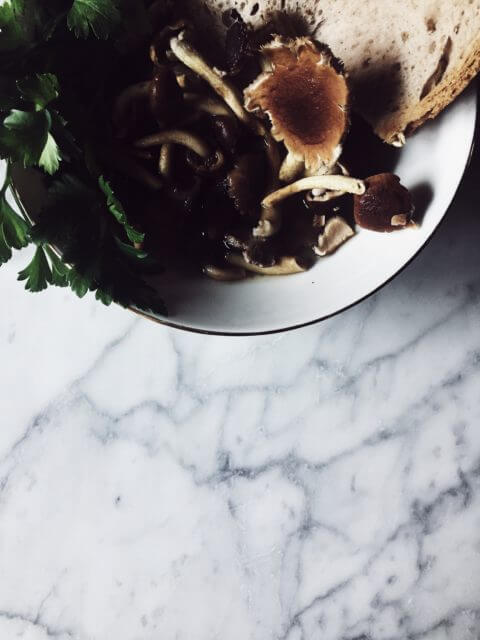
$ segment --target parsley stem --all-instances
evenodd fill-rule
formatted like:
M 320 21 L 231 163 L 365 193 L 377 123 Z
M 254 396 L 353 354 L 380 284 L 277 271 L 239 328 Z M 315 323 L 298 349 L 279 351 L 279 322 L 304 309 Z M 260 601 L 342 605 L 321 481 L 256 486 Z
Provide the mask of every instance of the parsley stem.
M 0 198 L 4 197 L 8 188 L 10 187 L 11 183 L 11 163 L 8 159 L 6 162 L 6 168 L 5 179 L 2 187 L 0 191 Z

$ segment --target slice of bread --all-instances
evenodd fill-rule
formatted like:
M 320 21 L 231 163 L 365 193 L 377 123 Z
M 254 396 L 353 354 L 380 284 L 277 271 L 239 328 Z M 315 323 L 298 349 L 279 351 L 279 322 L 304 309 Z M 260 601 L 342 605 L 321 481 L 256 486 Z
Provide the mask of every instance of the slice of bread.
M 362 0 L 358 2 L 350 0 L 201 0 L 205 12 L 217 18 L 225 9 L 236 8 L 246 21 L 258 26 L 266 24 L 278 10 L 291 14 L 297 24 L 303 24 L 302 31 L 329 45 L 335 55 L 343 60 L 351 78 L 357 109 L 371 124 L 378 135 L 387 142 L 401 144 L 402 140 L 427 120 L 436 116 L 465 88 L 480 69 L 480 0 Z

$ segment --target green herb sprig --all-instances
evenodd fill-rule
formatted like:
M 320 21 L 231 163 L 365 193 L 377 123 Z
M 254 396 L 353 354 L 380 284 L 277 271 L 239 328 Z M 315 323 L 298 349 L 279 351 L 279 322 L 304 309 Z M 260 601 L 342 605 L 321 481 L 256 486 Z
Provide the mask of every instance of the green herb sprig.
M 156 262 L 142 248 L 146 235 L 132 224 L 108 177 L 102 172 L 99 131 L 104 125 L 104 94 L 106 82 L 120 60 L 122 42 L 134 36 L 130 29 L 148 29 L 147 9 L 142 0 L 8 0 L 0 6 L 0 158 L 6 161 L 6 176 L 0 191 L 0 266 L 11 259 L 13 251 L 22 249 L 32 243 L 36 246 L 32 260 L 18 275 L 28 291 L 39 292 L 50 286 L 69 287 L 81 298 L 91 291 L 104 304 L 118 303 L 124 306 L 165 314 L 166 309 L 156 292 L 145 280 L 145 274 Z M 48 197 L 37 220 L 32 221 L 22 208 L 18 214 L 6 197 L 14 187 L 13 170 L 15 165 L 43 171 L 48 188 Z

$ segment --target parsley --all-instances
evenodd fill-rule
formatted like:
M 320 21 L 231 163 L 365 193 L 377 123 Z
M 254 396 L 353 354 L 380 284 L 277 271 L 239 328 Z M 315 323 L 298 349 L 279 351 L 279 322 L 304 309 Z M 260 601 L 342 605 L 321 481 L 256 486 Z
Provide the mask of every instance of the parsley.
M 40 292 L 47 288 L 52 281 L 52 274 L 44 249 L 41 247 L 37 247 L 33 258 L 27 267 L 18 274 L 18 281 L 26 280 L 25 288 L 32 292 Z
M 44 74 L 37 74 L 25 77 L 16 82 L 17 87 L 23 99 L 36 105 L 37 110 L 43 109 L 59 96 L 59 85 L 57 77 L 49 73 Z
M 109 210 L 118 222 L 123 226 L 130 241 L 135 244 L 142 244 L 145 238 L 145 234 L 138 231 L 128 223 L 127 216 L 125 211 L 120 201 L 116 197 L 110 185 L 103 176 L 100 176 L 99 181 L 99 185 L 107 199 L 107 205 Z
M 142 248 L 146 235 L 132 223 L 126 210 L 113 188 L 110 174 L 103 164 L 102 146 L 109 130 L 108 84 L 121 66 L 121 56 L 130 38 L 144 37 L 148 34 L 149 22 L 144 0 L 6 0 L 0 7 L 0 158 L 7 161 L 5 184 L 0 189 L 0 265 L 9 260 L 13 252 L 34 243 L 34 256 L 17 277 L 30 292 L 44 291 L 48 286 L 69 287 L 80 298 L 93 291 L 96 299 L 107 305 L 113 302 L 163 314 L 166 310 L 156 291 L 145 280 L 145 275 L 158 271 L 158 263 Z M 20 207 L 20 215 L 7 200 L 7 192 L 13 187 L 12 168 L 15 164 L 35 168 L 46 174 L 48 196 L 39 217 L 33 223 Z
M 92 31 L 96 37 L 104 39 L 108 38 L 119 25 L 121 20 L 121 14 L 112 0 L 74 0 L 67 19 L 69 28 L 73 30 L 76 36 L 80 38 L 87 38 Z

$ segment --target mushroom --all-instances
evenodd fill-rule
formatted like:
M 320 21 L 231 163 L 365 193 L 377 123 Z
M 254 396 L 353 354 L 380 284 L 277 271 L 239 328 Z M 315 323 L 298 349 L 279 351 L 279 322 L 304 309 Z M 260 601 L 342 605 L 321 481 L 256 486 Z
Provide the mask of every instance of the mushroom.
M 200 191 L 202 183 L 198 176 L 194 176 L 192 181 L 189 185 L 174 183 L 170 183 L 168 186 L 168 192 L 171 198 L 180 203 L 182 207 L 185 211 L 190 211 L 194 202 Z
M 182 31 L 178 36 L 170 39 L 170 48 L 177 58 L 186 66 L 193 71 L 209 84 L 216 93 L 223 99 L 240 121 L 260 135 L 264 135 L 265 129 L 261 123 L 249 115 L 242 104 L 238 91 L 227 81 L 222 77 L 219 71 L 209 66 L 203 56 L 188 43 L 186 32 Z
M 399 177 L 390 173 L 384 173 L 369 177 L 365 180 L 366 190 L 363 194 L 354 197 L 354 215 L 356 223 L 361 227 L 375 231 L 390 232 L 412 226 L 412 216 L 414 212 L 414 206 L 411 194 L 401 183 Z
M 165 144 L 176 144 L 187 147 L 205 160 L 210 157 L 210 150 L 208 146 L 199 136 L 183 130 L 172 129 L 163 131 L 141 138 L 135 142 L 136 149 L 146 149 L 161 146 Z
M 270 276 L 281 275 L 287 275 L 301 273 L 307 270 L 301 265 L 296 257 L 289 257 L 291 256 L 282 257 L 274 266 L 268 267 L 262 267 L 248 262 L 244 255 L 229 253 L 226 257 L 227 262 L 232 265 L 257 274 Z
M 233 155 L 239 138 L 239 131 L 236 120 L 230 116 L 220 115 L 212 116 L 212 127 L 217 141 L 224 150 Z
M 351 237 L 355 234 L 352 229 L 341 216 L 335 216 L 326 223 L 323 233 L 319 235 L 317 246 L 314 247 L 314 252 L 320 256 L 325 256 L 334 252 Z
M 183 19 L 180 19 L 164 27 L 157 33 L 150 47 L 150 58 L 154 65 L 161 65 L 162 63 L 159 58 L 158 51 L 164 51 L 168 60 L 168 53 L 167 48 L 172 37 L 190 26 L 188 22 Z
M 116 148 L 102 151 L 103 156 L 108 164 L 121 173 L 142 184 L 152 190 L 157 191 L 163 189 L 163 180 L 159 177 L 152 173 L 141 164 L 133 157 L 121 149 Z
M 242 280 L 246 278 L 246 272 L 244 268 L 232 266 L 228 267 L 221 267 L 214 265 L 209 265 L 203 266 L 203 273 L 212 279 L 219 281 L 230 281 L 228 282 Z
M 252 233 L 253 237 L 269 237 L 276 234 L 279 230 L 281 226 L 281 216 L 279 211 L 274 205 L 264 205 L 262 208 L 260 218 Z M 266 150 L 270 174 L 269 187 L 266 194 L 270 194 L 278 188 L 279 182 L 279 174 L 281 163 L 279 148 L 270 132 L 266 132 L 263 137 Z
M 332 175 L 322 175 L 320 176 L 314 176 L 301 179 L 268 195 L 262 202 L 262 206 L 268 209 L 276 205 L 283 200 L 297 193 L 318 189 L 326 191 L 341 191 L 342 193 L 361 194 L 365 193 L 365 186 L 364 181 L 346 176 Z
M 287 39 L 276 35 L 273 40 L 261 49 L 266 69 L 244 92 L 246 109 L 251 112 L 260 112 L 268 115 L 272 124 L 272 133 L 276 141 L 283 141 L 287 149 L 298 161 L 303 160 L 307 170 L 317 171 L 333 166 L 341 154 L 343 140 L 348 127 L 348 109 L 349 91 L 343 66 L 333 55 L 327 46 L 318 44 L 308 38 Z
M 163 127 L 173 120 L 183 108 L 183 94 L 175 79 L 175 77 L 170 68 L 162 65 L 157 67 L 153 79 L 149 86 L 149 102 L 152 113 L 160 126 Z
M 289 183 L 293 181 L 298 179 L 305 170 L 305 164 L 303 158 L 298 156 L 294 153 L 288 152 L 280 168 L 279 177 L 282 182 Z
M 334 191 L 330 191 L 323 189 L 313 189 L 312 192 L 307 194 L 306 198 L 307 202 L 326 202 L 336 198 L 340 197 L 346 193 L 340 190 Z M 348 176 L 350 175 L 346 167 L 339 162 L 337 162 L 335 166 L 328 172 L 328 175 L 341 175 Z M 308 172 L 306 172 L 307 177 L 311 177 Z
M 115 100 L 113 110 L 113 122 L 116 128 L 120 130 L 122 138 L 125 134 L 125 126 L 133 105 L 138 101 L 148 99 L 151 89 L 151 81 L 146 81 L 131 85 L 122 91 Z
M 213 116 L 222 116 L 231 117 L 233 114 L 231 110 L 227 107 L 225 103 L 208 96 L 204 96 L 189 92 L 184 93 L 184 101 L 194 108 Z
M 262 156 L 258 154 L 250 153 L 241 156 L 235 160 L 233 168 L 227 173 L 226 184 L 227 192 L 233 202 L 235 207 L 240 214 L 245 215 L 255 215 L 258 210 L 258 203 L 263 194 L 264 185 L 262 183 L 262 171 L 264 174 L 264 165 Z
M 163 177 L 169 178 L 171 173 L 172 163 L 173 144 L 167 143 L 161 146 L 160 154 L 159 159 L 159 172 Z
M 224 237 L 224 243 L 228 249 L 234 249 L 242 251 L 247 250 L 249 242 L 248 238 L 243 238 L 241 234 L 235 233 L 227 233 Z
M 187 162 L 196 172 L 201 173 L 212 173 L 221 169 L 224 165 L 225 161 L 225 157 L 223 153 L 218 149 L 214 154 L 209 156 L 203 163 L 199 163 L 196 158 L 195 155 L 188 151 L 186 157 Z
M 225 45 L 226 59 L 227 67 L 229 75 L 237 75 L 242 71 L 246 64 L 253 54 L 251 43 L 251 38 L 252 30 L 243 20 L 239 12 L 235 9 L 226 10 L 222 15 L 222 21 L 227 29 Z

